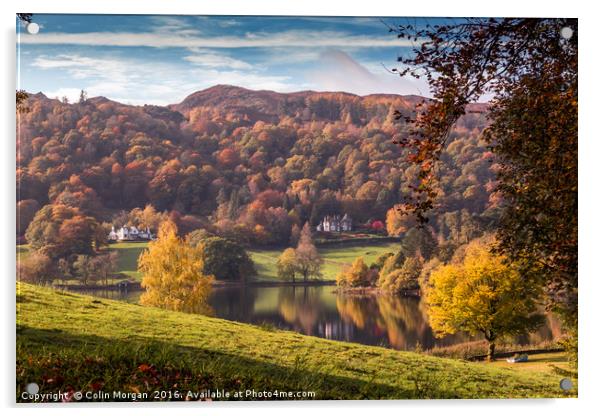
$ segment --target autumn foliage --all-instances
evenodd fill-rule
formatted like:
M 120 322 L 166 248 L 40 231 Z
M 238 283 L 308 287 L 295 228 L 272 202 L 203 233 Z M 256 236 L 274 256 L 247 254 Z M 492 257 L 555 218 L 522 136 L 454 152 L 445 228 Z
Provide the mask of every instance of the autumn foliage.
M 370 225 L 384 223 L 393 235 L 411 228 L 412 222 L 398 224 L 387 213 L 409 192 L 414 169 L 394 141 L 410 133 L 409 127 L 395 122 L 395 109 L 411 116 L 420 102 L 419 98 L 388 95 L 360 97 L 351 94 L 310 92 L 287 94 L 251 90 L 222 85 L 192 94 L 175 106 L 128 106 L 98 96 L 71 104 L 37 94 L 29 95 L 25 103 L 30 110 L 19 115 L 20 131 L 17 156 L 17 182 L 20 219 L 19 234 L 23 234 L 34 210 L 49 204 L 70 206 L 102 223 L 121 222 L 122 213 L 151 206 L 159 213 L 166 213 L 177 225 L 181 235 L 202 226 L 219 235 L 245 244 L 264 245 L 285 245 L 299 237 L 291 232 L 309 221 L 312 228 L 323 216 L 347 213 L 357 225 L 376 232 Z M 485 188 L 495 175 L 484 143 L 478 138 L 486 117 L 476 113 L 463 116 L 452 132 L 444 173 L 448 183 L 437 191 L 438 199 L 436 205 L 441 213 L 466 210 L 484 224 L 489 223 L 498 203 Z
M 561 314 L 568 327 L 576 331 L 578 303 L 577 233 L 578 75 L 578 20 L 570 18 L 471 18 L 455 20 L 448 24 L 422 27 L 403 25 L 392 29 L 401 39 L 424 39 L 410 54 L 399 59 L 405 66 L 398 73 L 427 79 L 435 99 L 424 105 L 415 117 L 397 116 L 415 126 L 411 133 L 398 141 L 409 153 L 408 161 L 415 165 L 413 194 L 406 206 L 423 222 L 427 220 L 428 212 L 436 208 L 437 188 L 442 180 L 437 170 L 452 136 L 454 125 L 466 114 L 475 110 L 468 104 L 490 95 L 489 120 L 484 136 L 497 160 L 497 184 L 493 189 L 504 202 L 497 234 L 499 250 L 512 260 L 543 268 L 541 272 L 546 276 L 547 307 Z M 465 194 L 474 195 L 475 190 L 466 189 Z
M 489 343 L 489 359 L 493 358 L 495 351 L 495 343 L 506 336 L 517 335 L 531 331 L 541 324 L 541 317 L 536 314 L 541 301 L 542 287 L 539 275 L 526 275 L 517 265 L 509 264 L 506 258 L 491 253 L 491 239 L 473 240 L 465 250 L 464 258 L 459 262 L 440 266 L 431 273 L 428 285 L 424 289 L 430 324 L 437 336 L 464 331 L 474 335 L 483 336 Z
M 167 221 L 162 224 L 159 231 L 157 240 L 150 243 L 148 248 L 139 258 L 139 271 L 143 274 L 142 287 L 147 290 L 140 298 L 141 304 L 180 311 L 200 313 L 208 313 L 210 309 L 207 302 L 214 277 L 202 274 L 203 264 L 200 249 L 192 246 L 181 240 L 177 235 L 177 229 L 172 222 Z

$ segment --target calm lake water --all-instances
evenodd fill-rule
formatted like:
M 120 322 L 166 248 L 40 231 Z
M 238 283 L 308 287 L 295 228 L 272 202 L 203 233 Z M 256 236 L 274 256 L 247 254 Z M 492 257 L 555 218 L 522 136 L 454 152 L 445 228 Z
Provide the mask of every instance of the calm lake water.
M 428 323 L 425 308 L 420 298 L 412 297 L 373 295 L 358 295 L 335 293 L 335 286 L 311 286 L 307 287 L 293 286 L 263 287 L 244 286 L 242 287 L 222 287 L 214 288 L 209 302 L 213 310 L 213 316 L 229 320 L 257 324 L 263 324 L 323 338 L 383 346 L 401 350 L 414 350 L 419 343 L 425 350 L 437 346 L 447 346 L 477 339 L 462 334 L 436 339 Z M 518 337 L 516 341 L 522 344 L 533 343 L 555 338 L 558 334 L 558 324 L 550 317 L 544 326 L 529 336 Z M 141 292 L 98 291 L 88 292 L 94 295 L 133 302 L 137 302 Z

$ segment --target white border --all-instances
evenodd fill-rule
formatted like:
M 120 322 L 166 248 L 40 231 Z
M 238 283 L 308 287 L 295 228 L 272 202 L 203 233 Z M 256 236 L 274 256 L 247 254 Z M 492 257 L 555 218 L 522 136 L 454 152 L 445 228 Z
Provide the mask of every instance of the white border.
M 528 412 L 563 415 L 586 412 L 598 403 L 601 370 L 600 300 L 602 275 L 596 271 L 600 266 L 596 256 L 600 250 L 597 243 L 601 235 L 600 160 L 602 156 L 598 103 L 602 98 L 599 79 L 600 63 L 598 38 L 601 17 L 591 4 L 553 0 L 542 2 L 529 2 L 522 0 L 505 0 L 501 2 L 432 0 L 427 2 L 411 2 L 376 0 L 357 2 L 338 0 L 306 0 L 302 1 L 264 0 L 199 1 L 183 0 L 91 0 L 74 2 L 66 0 L 21 0 L 17 2 L 3 1 L 1 14 L 3 39 L 1 46 L 3 75 L 1 95 L 3 136 L 0 140 L 2 144 L 2 178 L 0 191 L 3 196 L 1 238 L 4 270 L 2 295 L 3 319 L 2 365 L 0 371 L 2 402 L 14 412 L 14 289 L 13 281 L 15 262 L 13 233 L 15 220 L 14 142 L 15 36 L 15 12 L 63 13 L 176 14 L 295 15 L 398 16 L 491 16 L 578 17 L 580 29 L 580 79 L 581 89 L 579 123 L 579 208 L 580 281 L 580 361 L 579 400 L 508 400 L 363 402 L 275 403 L 264 404 L 255 402 L 227 404 L 215 403 L 194 407 L 185 404 L 177 405 L 170 411 L 160 404 L 122 406 L 110 412 L 118 414 L 131 413 L 133 406 L 147 414 L 163 414 L 167 411 L 201 414 L 266 414 L 304 414 L 325 411 L 331 412 L 340 407 L 344 413 L 363 414 L 371 408 L 383 413 L 423 414 L 429 412 L 451 415 L 503 415 Z M 108 409 L 48 406 L 20 408 L 27 413 L 61 415 L 68 413 L 105 414 Z

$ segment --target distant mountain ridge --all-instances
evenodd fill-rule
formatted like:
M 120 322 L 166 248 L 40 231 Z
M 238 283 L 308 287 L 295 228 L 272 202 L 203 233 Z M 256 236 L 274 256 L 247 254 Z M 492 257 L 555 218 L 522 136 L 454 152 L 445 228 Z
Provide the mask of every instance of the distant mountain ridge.
M 180 102 L 163 106 L 147 104 L 142 106 L 163 107 L 172 111 L 176 111 L 187 117 L 192 109 L 202 107 L 210 107 L 225 111 L 241 112 L 252 118 L 269 119 L 265 121 L 275 121 L 274 118 L 285 113 L 292 115 L 306 107 L 308 100 L 317 100 L 321 99 L 337 101 L 343 105 L 351 103 L 360 103 L 364 105 L 372 105 L 385 104 L 397 106 L 398 109 L 413 109 L 422 102 L 429 102 L 429 98 L 416 95 L 404 95 L 389 93 L 380 93 L 361 96 L 352 93 L 341 91 L 320 91 L 306 90 L 294 92 L 278 92 L 270 90 L 254 90 L 227 84 L 219 84 L 208 88 L 191 93 Z M 132 106 L 102 96 L 90 97 L 86 102 L 97 105 L 109 102 L 119 105 Z M 467 112 L 487 111 L 488 103 L 474 103 L 468 105 Z M 31 98 L 38 99 L 59 100 L 48 97 L 39 91 L 35 94 L 30 94 Z
M 308 90 L 284 93 L 267 90 L 252 90 L 237 86 L 221 84 L 190 94 L 180 103 L 167 106 L 184 114 L 194 107 L 215 106 L 226 108 L 254 108 L 267 114 L 276 114 L 283 105 L 300 105 L 308 99 L 317 99 L 321 98 L 343 102 L 347 101 L 384 102 L 415 105 L 427 98 L 414 95 L 380 94 L 374 94 L 363 96 L 341 91 L 318 91 Z

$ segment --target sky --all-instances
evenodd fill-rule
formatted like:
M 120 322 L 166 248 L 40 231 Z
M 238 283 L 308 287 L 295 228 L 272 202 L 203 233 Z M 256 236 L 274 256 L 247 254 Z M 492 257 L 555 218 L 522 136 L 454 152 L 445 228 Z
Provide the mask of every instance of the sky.
M 411 53 L 412 43 L 389 32 L 388 25 L 411 24 L 415 25 L 436 24 L 436 19 L 397 18 L 321 17 L 193 16 L 77 15 L 36 14 L 32 20 L 41 26 L 38 34 L 29 34 L 22 23 L 17 20 L 17 40 L 18 88 L 33 93 L 42 92 L 48 96 L 77 100 L 83 88 L 89 97 L 102 96 L 124 103 L 165 105 L 180 102 L 191 93 L 219 84 L 235 85 L 251 89 L 289 92 L 305 90 L 326 91 L 343 91 L 361 95 L 376 93 L 412 94 L 431 96 L 425 81 L 400 77 L 389 70 L 400 67 L 397 58 Z

